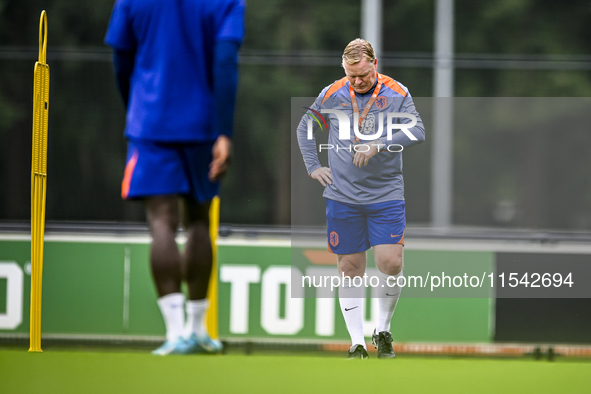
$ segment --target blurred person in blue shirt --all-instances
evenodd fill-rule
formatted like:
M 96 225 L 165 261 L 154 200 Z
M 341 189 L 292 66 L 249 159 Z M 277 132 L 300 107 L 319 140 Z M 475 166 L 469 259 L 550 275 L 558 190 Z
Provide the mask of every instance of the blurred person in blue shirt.
M 127 163 L 122 184 L 122 198 L 127 199 L 142 199 L 145 203 L 147 218 L 153 240 L 150 251 L 151 268 L 166 329 L 166 342 L 152 353 L 159 355 L 220 352 L 222 343 L 210 338 L 205 328 L 204 317 L 208 307 L 207 294 L 212 265 L 212 251 L 209 233 L 209 209 L 212 198 L 218 194 L 220 180 L 228 169 L 231 153 L 231 142 L 238 75 L 237 63 L 238 51 L 244 36 L 244 19 L 245 5 L 243 0 L 116 0 L 105 38 L 106 43 L 113 48 L 116 79 L 127 110 L 125 133 L 128 143 Z M 188 238 L 181 253 L 175 241 L 178 227 L 182 222 Z M 188 301 L 180 290 L 182 280 L 187 282 Z

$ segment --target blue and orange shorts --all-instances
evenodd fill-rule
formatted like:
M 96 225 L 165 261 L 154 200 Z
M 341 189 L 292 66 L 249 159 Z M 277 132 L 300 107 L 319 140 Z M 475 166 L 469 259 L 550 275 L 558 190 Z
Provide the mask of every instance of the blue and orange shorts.
M 327 234 L 329 250 L 336 254 L 349 254 L 363 252 L 376 245 L 387 244 L 400 244 L 404 246 L 404 233 L 406 225 L 404 200 L 397 200 L 365 205 L 352 204 L 326 199 Z
M 122 183 L 122 199 L 136 199 L 161 195 L 181 195 L 190 196 L 197 202 L 201 203 L 211 199 L 219 193 L 219 182 L 211 182 L 208 178 L 209 166 L 212 160 L 212 151 L 213 143 L 165 143 L 141 140 L 128 140 L 127 162 Z

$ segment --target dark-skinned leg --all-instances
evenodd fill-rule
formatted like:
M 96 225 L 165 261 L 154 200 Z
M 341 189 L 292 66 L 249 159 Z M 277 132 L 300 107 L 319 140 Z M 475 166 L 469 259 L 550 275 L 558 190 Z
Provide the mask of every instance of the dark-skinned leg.
M 177 196 L 158 196 L 147 198 L 145 202 L 148 222 L 152 238 L 150 250 L 150 264 L 153 278 L 159 298 L 158 304 L 164 319 L 166 330 L 166 338 L 169 343 L 174 343 L 183 335 L 184 317 L 183 307 L 184 303 L 184 296 L 181 292 L 181 257 L 175 239 L 179 222 L 179 201 Z M 169 349 L 164 346 L 156 350 L 156 354 L 166 354 Z
M 211 201 L 207 201 L 203 203 L 199 203 L 188 197 L 184 198 L 183 221 L 187 237 L 185 247 L 181 256 L 183 277 L 188 286 L 189 299 L 186 304 L 187 319 L 184 334 L 187 338 L 194 334 L 200 338 L 205 337 L 206 333 L 204 319 L 208 306 L 207 294 L 212 266 L 212 248 L 209 233 L 209 209 Z
M 150 261 L 152 274 L 156 287 L 159 298 L 172 293 L 179 293 L 181 290 L 181 255 L 178 249 L 175 239 L 179 222 L 179 206 L 178 197 L 174 196 L 159 196 L 146 199 L 146 210 L 148 223 L 152 237 L 152 241 L 150 249 Z
M 185 228 L 187 237 L 185 247 L 181 256 L 183 277 L 187 284 L 189 296 L 189 300 L 198 300 L 206 298 L 208 289 L 212 266 L 212 249 L 209 231 L 209 209 L 211 200 L 200 204 L 189 198 L 184 198 L 184 204 L 183 224 Z

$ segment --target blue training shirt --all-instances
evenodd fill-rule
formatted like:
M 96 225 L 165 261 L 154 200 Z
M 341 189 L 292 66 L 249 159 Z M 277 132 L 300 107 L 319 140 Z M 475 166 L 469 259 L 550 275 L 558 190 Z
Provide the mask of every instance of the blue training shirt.
M 213 129 L 214 119 L 213 63 L 215 42 L 227 40 L 242 43 L 244 35 L 244 0 L 117 0 L 114 6 L 106 36 L 104 41 L 116 50 L 135 53 L 134 68 L 130 82 L 130 90 L 125 135 L 130 138 L 157 141 L 186 142 L 207 142 L 217 139 Z

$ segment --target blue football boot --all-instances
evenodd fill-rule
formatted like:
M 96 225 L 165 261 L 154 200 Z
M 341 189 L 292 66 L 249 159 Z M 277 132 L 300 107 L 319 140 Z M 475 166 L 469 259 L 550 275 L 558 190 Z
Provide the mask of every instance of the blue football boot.
M 163 345 L 151 352 L 153 353 L 151 354 L 164 356 L 165 355 L 181 354 L 185 354 L 185 350 L 187 346 L 187 343 L 185 339 L 181 337 L 176 341 L 165 341 Z
M 198 337 L 194 332 L 188 339 L 185 339 L 185 345 L 183 349 L 183 354 L 212 354 L 221 353 L 223 347 L 220 341 L 210 338 L 208 334 L 202 337 Z

